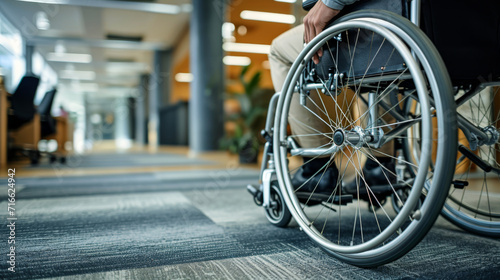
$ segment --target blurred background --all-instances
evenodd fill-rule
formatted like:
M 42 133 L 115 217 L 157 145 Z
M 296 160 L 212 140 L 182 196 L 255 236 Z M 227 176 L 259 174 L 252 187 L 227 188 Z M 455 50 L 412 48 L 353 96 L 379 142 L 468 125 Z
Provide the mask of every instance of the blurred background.
M 68 154 L 84 154 L 98 147 L 122 150 L 144 148 L 154 152 L 164 145 L 185 147 L 194 155 L 207 151 L 226 149 L 236 154 L 247 147 L 257 148 L 262 139 L 257 138 L 269 99 L 274 92 L 269 70 L 268 54 L 272 40 L 278 35 L 301 22 L 304 14 L 298 0 L 222 0 L 200 1 L 178 0 L 91 0 L 87 1 L 67 0 L 5 0 L 0 7 L 0 70 L 5 96 L 2 116 L 1 153 L 2 163 L 27 157 L 34 165 L 44 160 L 45 153 L 51 162 L 60 161 L 64 163 Z M 24 76 L 39 78 L 25 82 L 25 87 L 21 81 Z M 248 115 L 258 115 L 248 123 Z
M 441 218 L 421 245 L 393 264 L 371 270 L 357 268 L 330 257 L 311 241 L 293 220 L 288 228 L 275 227 L 267 221 L 265 211 L 256 205 L 245 186 L 259 183 L 259 169 L 264 141 L 261 136 L 269 101 L 274 92 L 269 69 L 268 53 L 273 39 L 301 22 L 305 13 L 297 0 L 0 0 L 0 190 L 1 242 L 0 279 L 117 279 L 263 279 L 458 278 L 477 278 L 498 279 L 500 242 L 466 234 Z M 9 254 L 8 237 L 16 237 L 15 264 Z M 8 227 L 13 217 L 16 223 L 15 231 Z M 7 269 L 16 266 L 16 274 Z

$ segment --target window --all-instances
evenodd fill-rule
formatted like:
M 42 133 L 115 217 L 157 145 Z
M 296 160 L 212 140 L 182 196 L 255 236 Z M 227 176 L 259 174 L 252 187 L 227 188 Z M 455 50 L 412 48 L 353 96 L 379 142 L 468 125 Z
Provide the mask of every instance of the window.
M 0 73 L 5 76 L 6 84 L 7 89 L 12 92 L 15 87 L 18 83 L 25 72 L 25 60 L 23 56 L 23 40 L 19 31 L 11 25 L 4 16 L 0 14 Z

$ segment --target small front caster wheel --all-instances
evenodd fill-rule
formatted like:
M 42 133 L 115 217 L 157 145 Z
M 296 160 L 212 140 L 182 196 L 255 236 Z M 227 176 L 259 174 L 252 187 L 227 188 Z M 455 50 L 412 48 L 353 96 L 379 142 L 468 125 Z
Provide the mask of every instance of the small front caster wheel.
M 270 207 L 265 210 L 266 216 L 270 223 L 278 227 L 286 227 L 289 223 L 292 217 L 290 212 L 286 206 L 277 181 L 271 182 L 270 199 Z

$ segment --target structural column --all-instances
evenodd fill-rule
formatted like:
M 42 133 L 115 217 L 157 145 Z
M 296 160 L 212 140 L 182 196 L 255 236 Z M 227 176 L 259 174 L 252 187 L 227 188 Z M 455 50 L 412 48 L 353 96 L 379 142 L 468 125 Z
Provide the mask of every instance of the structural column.
M 114 103 L 115 105 L 114 111 L 115 119 L 114 117 L 115 127 L 115 137 L 116 143 L 118 148 L 129 148 L 131 144 L 130 136 L 129 123 L 130 119 L 128 103 L 128 97 L 123 97 L 121 98 L 117 98 Z
M 161 83 L 160 67 L 161 53 L 159 50 L 154 52 L 153 66 L 153 70 L 150 77 L 149 84 L 148 109 L 149 109 L 148 116 L 148 144 L 150 151 L 156 151 L 158 147 L 159 143 L 159 113 L 162 88 Z
M 190 91 L 189 118 L 189 143 L 190 151 L 195 154 L 201 152 L 219 149 L 219 141 L 223 135 L 223 106 L 224 78 L 222 59 L 222 25 L 224 18 L 224 6 L 226 1 L 220 0 L 193 0 L 193 9 L 190 24 L 190 68 L 194 78 L 191 84 Z
M 33 74 L 33 66 L 32 61 L 34 50 L 34 46 L 26 43 L 24 46 L 25 61 L 25 65 L 26 69 L 25 68 L 26 74 Z
M 149 90 L 148 107 L 149 111 L 148 132 L 148 143 L 151 151 L 155 151 L 160 144 L 160 129 L 164 130 L 169 129 L 161 123 L 160 109 L 165 106 L 169 105 L 170 101 L 170 92 L 169 73 L 171 62 L 171 51 L 167 50 L 156 50 L 154 53 L 153 66 L 153 70 L 149 80 Z
M 146 129 L 145 125 L 146 121 L 146 105 L 149 86 L 148 87 L 149 75 L 143 74 L 140 78 L 140 82 L 138 90 L 138 95 L 135 102 L 135 133 L 136 143 L 139 145 L 143 145 L 146 143 L 145 139 L 146 133 Z

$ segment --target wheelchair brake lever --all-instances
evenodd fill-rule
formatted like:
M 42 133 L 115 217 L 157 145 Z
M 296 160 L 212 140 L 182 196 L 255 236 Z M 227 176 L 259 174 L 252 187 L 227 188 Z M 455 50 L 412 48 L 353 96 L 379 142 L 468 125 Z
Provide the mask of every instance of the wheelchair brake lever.
M 339 85 L 339 80 L 342 80 L 344 76 L 344 74 L 342 73 L 338 73 L 332 74 L 330 71 L 328 80 L 326 83 L 326 90 L 328 91 L 323 93 L 330 96 L 334 91 L 336 96 L 340 94 L 342 91 L 343 90 L 339 90 L 338 83 Z
M 261 129 L 261 135 L 266 141 L 272 145 L 273 140 L 272 137 L 269 132 L 263 129 L 262 131 Z

